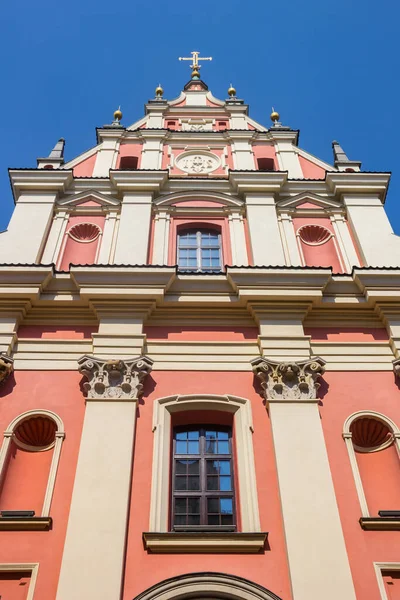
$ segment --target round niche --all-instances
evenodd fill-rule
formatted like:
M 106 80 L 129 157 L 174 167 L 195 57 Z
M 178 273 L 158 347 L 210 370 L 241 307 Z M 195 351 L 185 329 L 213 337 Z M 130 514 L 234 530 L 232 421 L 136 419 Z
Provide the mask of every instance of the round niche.
M 215 171 L 220 166 L 221 162 L 218 156 L 210 152 L 198 151 L 191 151 L 180 154 L 175 161 L 175 166 L 184 172 L 191 174 L 206 174 Z

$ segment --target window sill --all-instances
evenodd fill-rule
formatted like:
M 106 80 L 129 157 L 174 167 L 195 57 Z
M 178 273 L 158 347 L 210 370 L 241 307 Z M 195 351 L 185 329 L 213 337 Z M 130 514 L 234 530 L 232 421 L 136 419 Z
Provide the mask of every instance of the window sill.
M 378 531 L 386 530 L 389 531 L 400 531 L 400 518 L 392 517 L 361 517 L 359 521 L 360 525 L 363 530 Z
M 52 526 L 52 517 L 0 517 L 0 531 L 48 531 Z
M 143 540 L 145 549 L 150 553 L 242 553 L 251 554 L 263 552 L 267 538 L 268 533 L 262 532 L 240 533 L 236 532 L 143 532 Z

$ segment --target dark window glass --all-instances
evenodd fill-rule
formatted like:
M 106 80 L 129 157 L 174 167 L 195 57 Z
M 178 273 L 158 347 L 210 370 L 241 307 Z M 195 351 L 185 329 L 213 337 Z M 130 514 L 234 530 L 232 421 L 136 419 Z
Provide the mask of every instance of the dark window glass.
M 120 166 L 118 167 L 122 170 L 137 170 L 138 166 L 138 157 L 130 156 L 124 156 L 126 157 L 121 157 L 120 162 Z
M 261 171 L 274 171 L 274 159 L 272 158 L 259 158 L 257 159 L 258 169 Z
M 172 521 L 173 530 L 205 530 L 210 529 L 235 530 L 234 491 L 231 430 L 225 427 L 201 426 L 197 427 L 182 427 L 174 429 L 173 450 Z
M 222 263 L 221 242 L 221 236 L 219 232 L 214 230 L 198 230 L 193 229 L 184 231 L 178 235 L 177 260 L 179 269 L 191 271 L 220 271 Z

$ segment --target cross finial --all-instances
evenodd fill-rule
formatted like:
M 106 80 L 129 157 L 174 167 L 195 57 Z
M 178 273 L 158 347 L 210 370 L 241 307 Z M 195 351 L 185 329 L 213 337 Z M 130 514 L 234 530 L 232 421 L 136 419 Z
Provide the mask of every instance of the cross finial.
M 191 52 L 192 56 L 190 57 L 179 57 L 180 61 L 184 60 L 185 61 L 192 61 L 192 64 L 190 66 L 192 70 L 192 79 L 195 78 L 199 78 L 200 76 L 199 70 L 201 67 L 201 65 L 199 65 L 199 60 L 206 61 L 211 61 L 213 57 L 201 57 L 199 56 L 200 52 L 196 51 Z

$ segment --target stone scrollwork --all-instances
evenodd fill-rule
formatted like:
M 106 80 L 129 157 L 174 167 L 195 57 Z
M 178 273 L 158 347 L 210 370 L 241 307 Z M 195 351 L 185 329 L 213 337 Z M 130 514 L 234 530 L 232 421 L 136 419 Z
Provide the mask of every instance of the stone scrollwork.
M 325 371 L 325 361 L 318 357 L 309 360 L 296 362 L 279 362 L 260 357 L 251 362 L 253 370 L 256 375 L 261 381 L 261 385 L 264 391 L 264 396 L 267 401 L 317 400 L 317 391 L 320 385 L 317 380 Z
M 395 376 L 400 378 L 400 358 L 396 359 L 392 362 L 393 366 L 393 369 Z
M 175 160 L 176 167 L 185 172 L 194 174 L 199 173 L 208 173 L 214 171 L 220 166 L 220 161 L 219 157 L 212 153 L 199 151 L 191 151 L 180 154 Z
M 14 370 L 13 363 L 13 359 L 5 354 L 0 353 L 0 385 L 6 381 L 13 371 Z
M 135 400 L 139 398 L 143 388 L 143 382 L 145 378 L 152 370 L 153 361 L 147 357 L 140 357 L 122 360 L 123 359 L 107 359 L 92 357 L 86 355 L 78 360 L 79 370 L 88 380 L 83 386 L 87 393 L 87 399 L 110 400 Z

